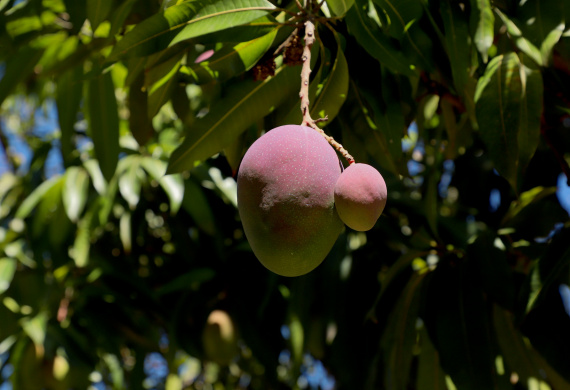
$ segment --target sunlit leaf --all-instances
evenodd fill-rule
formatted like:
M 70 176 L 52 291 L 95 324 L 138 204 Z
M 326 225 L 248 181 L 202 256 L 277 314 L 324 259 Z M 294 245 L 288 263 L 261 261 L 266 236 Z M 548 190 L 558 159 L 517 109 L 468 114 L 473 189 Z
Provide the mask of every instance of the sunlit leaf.
M 471 14 L 472 20 L 472 24 L 476 26 L 474 37 L 474 42 L 485 63 L 488 59 L 488 53 L 493 43 L 494 37 L 494 24 L 495 18 L 491 7 L 490 0 L 471 0 L 471 6 L 473 11 Z
M 513 37 L 518 48 L 527 55 L 534 61 L 539 65 L 544 65 L 543 58 L 541 52 L 538 48 L 522 35 L 522 32 L 515 23 L 510 20 L 504 13 L 497 9 L 496 12 L 502 20 L 506 27 L 509 34 Z
M 120 176 L 118 182 L 120 193 L 127 202 L 131 209 L 135 209 L 140 199 L 141 186 L 144 173 L 140 167 L 141 160 L 139 156 L 132 155 L 124 158 L 119 162 L 119 168 Z
M 155 15 L 140 23 L 122 39 L 118 42 L 109 57 L 108 61 L 115 61 L 121 57 L 144 56 L 163 49 L 180 41 L 222 30 L 250 22 L 262 16 L 273 9 L 273 5 L 265 0 L 198 0 L 200 1 L 185 2 L 168 8 L 163 12 Z
M 333 12 L 336 16 L 344 16 L 349 9 L 353 6 L 354 2 L 354 0 L 327 0 L 327 3 L 329 7 Z
M 0 294 L 4 293 L 10 286 L 11 283 L 16 270 L 17 263 L 16 259 L 4 257 L 5 258 L 0 258 Z
M 120 216 L 119 229 L 119 234 L 123 248 L 123 249 L 126 254 L 130 254 L 132 247 L 132 230 L 131 215 L 129 212 L 125 212 Z
M 406 33 L 409 25 L 420 18 L 423 12 L 421 1 L 415 0 L 373 0 L 382 9 L 378 12 L 384 12 L 387 16 L 389 23 L 385 30 L 388 34 L 398 39 L 402 39 Z
M 89 180 L 89 175 L 84 169 L 77 167 L 69 167 L 65 174 L 65 182 L 62 196 L 66 214 L 70 220 L 74 222 L 78 219 L 84 208 L 87 200 Z
M 174 151 L 170 159 L 167 173 L 173 173 L 191 169 L 196 161 L 202 161 L 221 151 L 224 147 L 230 144 L 253 123 L 271 112 L 274 108 L 282 103 L 287 96 L 297 90 L 300 69 L 296 67 L 281 67 L 276 72 L 275 76 L 269 78 L 262 82 L 246 81 L 233 86 L 224 99 L 216 104 L 204 118 L 197 120 L 188 132 L 184 141 L 180 147 Z
M 228 79 L 252 68 L 261 58 L 269 48 L 277 35 L 278 29 L 276 28 L 268 34 L 250 41 L 240 43 L 232 47 L 225 47 L 215 53 L 210 57 L 189 67 L 183 67 L 182 72 L 186 74 L 190 81 L 200 84 L 206 83 L 215 80 L 222 82 Z
M 22 203 L 16 212 L 15 217 L 18 218 L 27 218 L 32 211 L 42 199 L 47 192 L 56 184 L 60 181 L 60 177 L 54 177 L 48 180 L 47 180 L 42 183 L 29 195 L 26 198 Z

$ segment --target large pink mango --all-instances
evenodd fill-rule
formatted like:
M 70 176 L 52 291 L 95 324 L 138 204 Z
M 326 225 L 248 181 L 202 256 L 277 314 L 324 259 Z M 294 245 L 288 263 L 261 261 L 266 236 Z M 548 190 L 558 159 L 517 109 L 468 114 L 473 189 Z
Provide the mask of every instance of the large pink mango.
M 311 128 L 294 125 L 277 127 L 263 135 L 249 148 L 240 165 L 237 183 L 238 207 L 245 233 L 255 255 L 266 268 L 280 275 L 287 276 L 298 276 L 308 273 L 320 264 L 331 249 L 341 230 L 343 225 L 336 212 L 334 205 L 334 186 L 341 173 L 339 161 L 335 151 L 321 135 Z

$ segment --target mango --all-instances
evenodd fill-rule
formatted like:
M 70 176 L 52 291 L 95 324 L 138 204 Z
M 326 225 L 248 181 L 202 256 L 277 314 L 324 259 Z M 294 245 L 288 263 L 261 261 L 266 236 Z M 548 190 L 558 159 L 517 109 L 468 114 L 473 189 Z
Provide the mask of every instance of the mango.
M 306 274 L 318 266 L 327 256 L 343 227 L 334 207 L 334 186 L 341 173 L 340 163 L 335 151 L 320 134 L 311 128 L 294 125 L 286 125 L 270 130 L 253 143 L 244 156 L 239 169 L 237 183 L 238 209 L 246 237 L 255 255 L 264 266 L 276 274 L 291 277 Z
M 375 224 L 385 207 L 387 200 L 387 186 L 381 174 L 373 167 L 367 164 L 355 163 L 350 165 L 343 171 L 335 185 L 334 194 L 336 209 L 341 220 L 350 228 L 357 231 L 366 231 L 371 229 Z

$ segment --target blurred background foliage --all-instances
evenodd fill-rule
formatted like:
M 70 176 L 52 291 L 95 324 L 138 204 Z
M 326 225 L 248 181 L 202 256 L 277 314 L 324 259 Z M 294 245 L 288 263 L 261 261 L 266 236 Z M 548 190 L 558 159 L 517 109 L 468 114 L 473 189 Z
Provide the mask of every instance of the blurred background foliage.
M 300 67 L 292 63 L 296 47 L 279 48 L 295 28 L 289 16 L 298 11 L 294 2 L 258 0 L 0 0 L 0 389 L 8 389 L 492 389 L 570 389 L 570 191 L 568 186 L 570 153 L 570 5 L 567 0 L 326 0 L 317 15 L 318 45 L 313 46 L 311 92 L 313 118 L 328 115 L 325 130 L 342 143 L 356 159 L 379 168 L 390 190 L 386 210 L 372 231 L 360 233 L 345 229 L 321 267 L 299 278 L 283 278 L 264 270 L 248 247 L 237 212 L 235 175 L 245 150 L 261 133 L 279 125 L 301 122 L 298 93 Z

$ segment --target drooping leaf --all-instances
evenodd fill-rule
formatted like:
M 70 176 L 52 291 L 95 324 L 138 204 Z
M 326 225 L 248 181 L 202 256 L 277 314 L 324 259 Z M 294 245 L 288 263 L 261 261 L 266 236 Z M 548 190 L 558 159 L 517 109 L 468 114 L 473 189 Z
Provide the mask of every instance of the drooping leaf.
M 394 72 L 409 76 L 413 76 L 415 72 L 412 69 L 412 65 L 406 57 L 398 50 L 390 39 L 379 30 L 378 26 L 371 21 L 367 13 L 368 9 L 368 2 L 361 0 L 356 0 L 354 6 L 350 8 L 345 17 L 349 31 L 369 54 Z
M 62 155 L 65 162 L 68 162 L 74 149 L 73 142 L 74 126 L 77 120 L 77 115 L 81 100 L 83 84 L 81 80 L 83 72 L 81 67 L 76 67 L 64 73 L 58 78 L 57 85 L 57 93 L 56 102 L 58 110 L 58 117 L 61 133 L 61 141 Z
M 131 209 L 135 210 L 140 198 L 141 186 L 144 175 L 140 167 L 141 161 L 140 156 L 132 155 L 121 159 L 118 166 L 119 178 L 118 184 L 120 193 L 127 202 Z
M 111 25 L 111 29 L 109 35 L 111 37 L 115 36 L 123 26 L 125 21 L 129 15 L 133 7 L 137 0 L 125 0 L 119 7 L 112 12 L 109 18 Z
M 30 194 L 26 198 L 19 207 L 15 214 L 15 218 L 25 218 L 29 216 L 29 215 L 37 205 L 41 201 L 44 196 L 55 184 L 59 182 L 60 178 L 58 177 L 54 177 L 47 180 L 42 183 Z
M 468 22 L 458 3 L 449 0 L 441 1 L 441 14 L 443 19 L 445 31 L 445 44 L 451 67 L 455 88 L 458 94 L 462 95 L 466 94 L 464 90 L 469 74 L 469 70 L 471 59 L 471 42 L 468 27 Z
M 353 6 L 354 2 L 354 0 L 327 0 L 327 4 L 334 14 L 335 15 L 340 17 L 344 16 L 349 9 Z
M 387 16 L 389 23 L 385 30 L 388 34 L 400 40 L 403 38 L 411 23 L 418 20 L 421 16 L 423 12 L 421 1 L 415 0 L 373 0 Z
M 237 136 L 247 129 L 250 125 L 271 112 L 274 108 L 282 103 L 287 96 L 297 90 L 299 71 L 299 67 L 281 67 L 276 72 L 275 76 L 269 78 L 262 82 L 245 81 L 234 86 L 224 99 L 216 104 L 204 118 L 196 121 L 191 129 L 189 129 L 185 139 L 181 146 L 173 152 L 170 159 L 167 173 L 173 173 L 191 169 L 196 161 L 203 161 L 221 150 L 235 140 Z
M 440 363 L 439 355 L 429 338 L 428 334 L 424 326 L 419 333 L 419 340 L 421 347 L 421 351 L 419 357 L 419 361 L 417 379 L 417 390 L 447 390 L 448 386 L 446 385 L 445 374 L 442 369 Z
M 237 2 L 232 0 L 199 0 L 175 5 L 158 14 L 152 16 L 139 24 L 119 41 L 107 59 L 113 61 L 123 58 L 148 55 L 164 49 L 180 41 L 215 32 L 250 22 L 261 17 L 276 7 L 265 0 L 241 0 Z
M 537 64 L 542 65 L 544 64 L 541 52 L 536 46 L 523 36 L 522 32 L 517 25 L 513 22 L 503 13 L 497 9 L 496 12 L 499 16 L 507 28 L 507 30 L 514 39 L 517 47 Z
M 119 149 L 119 122 L 117 102 L 115 94 L 115 90 L 111 74 L 108 72 L 93 77 L 89 82 L 88 86 L 87 105 L 89 128 L 89 134 L 92 138 L 95 150 L 95 154 L 104 177 L 108 180 L 113 176 L 118 161 Z
M 65 174 L 65 182 L 62 197 L 65 211 L 69 219 L 74 222 L 77 221 L 85 206 L 87 200 L 89 180 L 89 174 L 82 168 L 73 166 L 68 168 Z
M 93 33 L 103 21 L 106 20 L 113 6 L 113 0 L 86 0 L 87 16 L 90 22 Z
M 492 7 L 491 8 L 490 0 L 471 0 L 471 5 L 472 11 L 471 15 L 472 21 L 472 25 L 476 26 L 474 34 L 474 42 L 484 62 L 487 62 L 488 58 L 488 53 L 494 41 L 494 22 L 495 20 Z
M 189 67 L 183 67 L 181 72 L 187 74 L 187 77 L 193 82 L 200 84 L 206 83 L 215 80 L 221 82 L 225 81 L 250 69 L 257 63 L 270 47 L 274 40 L 278 31 L 277 27 L 269 33 L 253 40 L 240 43 L 231 47 L 226 47 L 214 53 L 211 57 L 204 60 Z
M 215 276 L 215 271 L 210 268 L 197 268 L 175 278 L 171 281 L 163 286 L 158 290 L 158 294 L 161 295 L 181 290 L 185 290 L 189 288 L 198 288 L 201 284 L 210 280 Z
M 337 41 L 337 54 L 335 60 L 327 78 L 324 82 L 316 99 L 311 109 L 311 117 L 314 119 L 327 116 L 329 120 L 324 123 L 329 123 L 335 118 L 346 99 L 349 85 L 349 80 L 348 65 L 341 46 L 339 37 L 335 34 Z
M 198 227 L 211 236 L 215 235 L 216 231 L 215 219 L 213 213 L 206 197 L 203 192 L 202 188 L 192 180 L 184 180 L 185 191 L 182 205 L 184 209 L 188 212 Z
M 148 106 L 147 115 L 149 119 L 152 119 L 159 111 L 163 105 L 171 99 L 171 96 L 177 84 L 179 78 L 178 71 L 181 65 L 180 63 L 181 59 L 177 57 L 173 57 L 171 60 L 166 62 L 164 67 L 161 66 L 159 70 L 167 70 L 167 73 L 154 83 L 148 92 Z
M 394 309 L 389 317 L 387 328 L 381 341 L 381 345 L 385 352 L 385 360 L 387 364 L 383 363 L 385 374 L 385 384 L 386 388 L 405 390 L 409 387 L 410 373 L 413 358 L 417 332 L 416 327 L 417 318 L 420 304 L 420 290 L 421 283 L 426 274 L 414 273 L 402 292 L 401 297 L 396 303 Z
M 153 159 L 149 157 L 143 157 L 141 161 L 142 166 L 149 174 L 152 178 L 158 182 L 167 194 L 170 200 L 170 210 L 172 215 L 176 214 L 180 208 L 184 197 L 185 188 L 183 179 L 181 175 L 171 175 L 165 176 L 167 164 L 161 160 Z
M 5 258 L 0 258 L 0 294 L 4 293 L 10 286 L 16 270 L 17 263 L 16 259 L 4 257 Z
M 521 108 L 527 98 L 526 83 L 522 82 L 527 78 L 516 53 L 509 53 L 495 57 L 488 65 L 484 75 L 479 79 L 475 96 L 477 115 L 477 120 L 479 124 L 479 131 L 489 154 L 498 172 L 509 181 L 513 189 L 517 190 L 517 172 L 519 168 L 519 152 L 518 137 L 522 130 L 521 126 L 525 126 L 525 131 L 529 131 L 521 117 L 522 112 Z M 542 107 L 533 107 L 527 108 L 533 112 Z M 538 101 L 532 95 L 529 103 Z M 540 126 L 539 122 L 533 122 L 531 126 Z M 529 114 L 529 118 L 535 118 L 535 115 Z M 534 89 L 531 93 L 541 92 Z
M 131 84 L 129 89 L 128 102 L 130 114 L 129 115 L 129 127 L 133 136 L 139 145 L 143 146 L 151 139 L 154 134 L 154 130 L 151 119 L 147 116 L 148 108 L 148 94 L 145 88 L 143 90 L 144 80 L 144 76 L 140 72 L 138 76 Z

